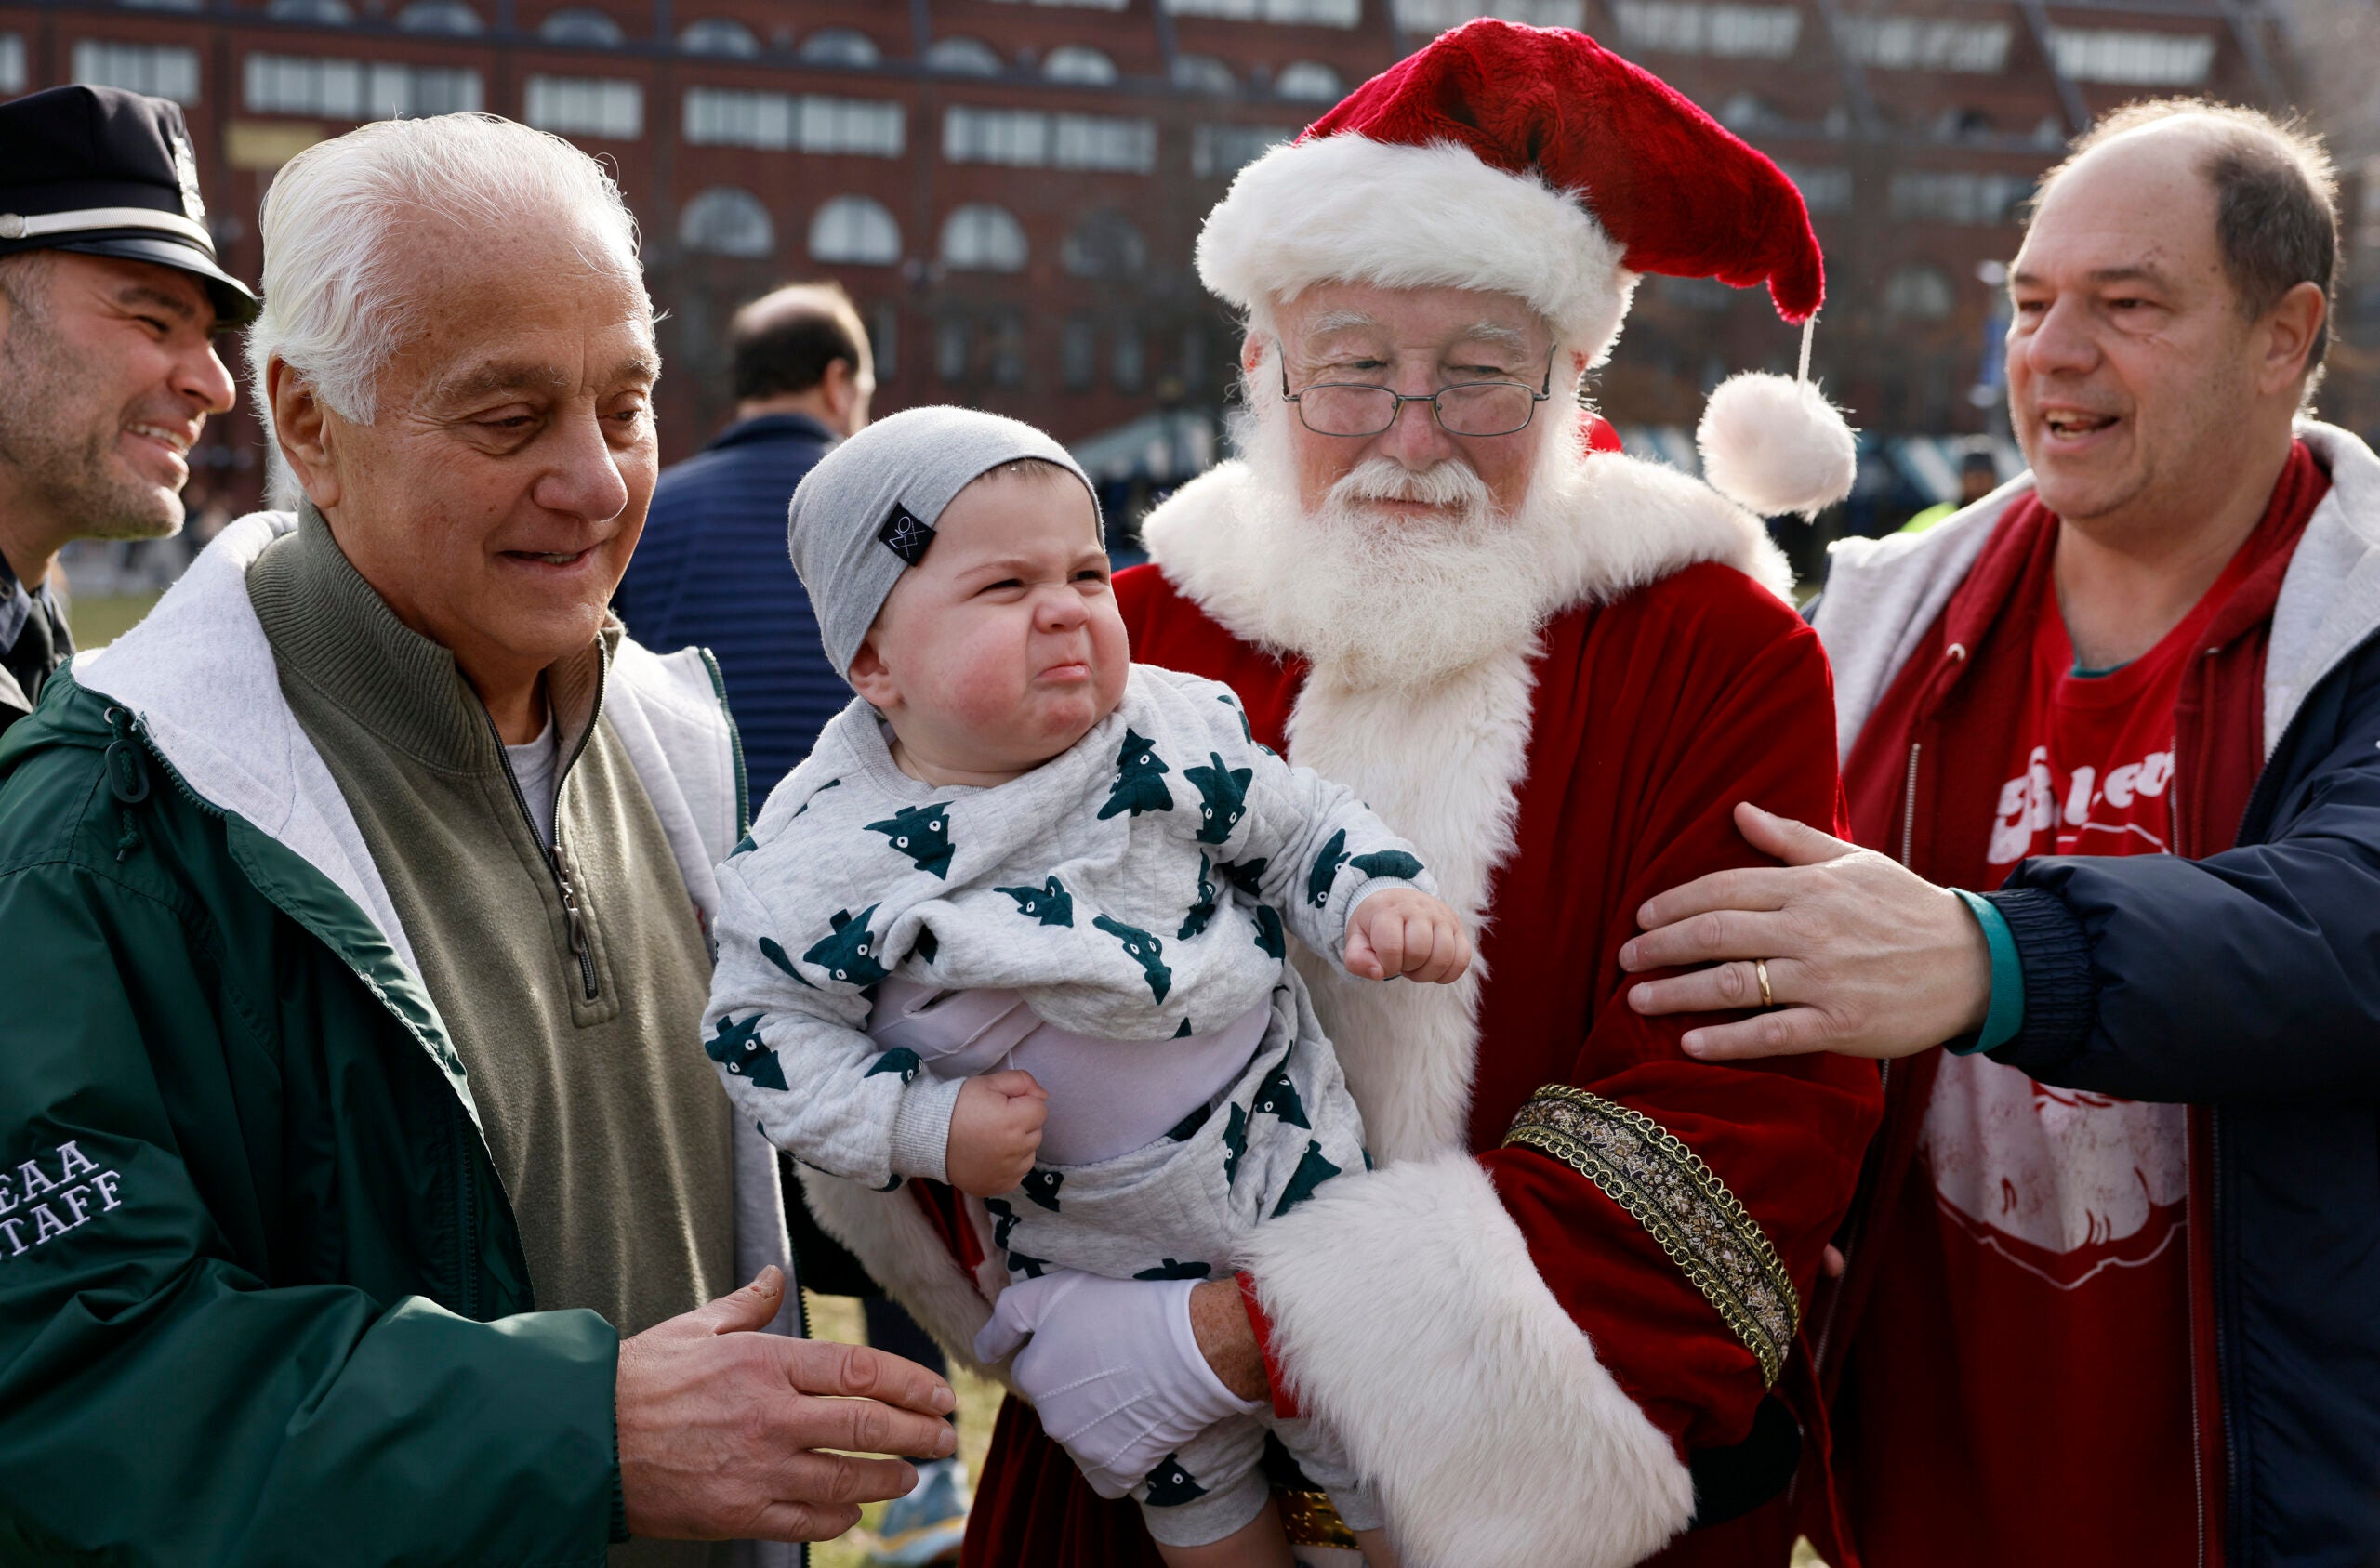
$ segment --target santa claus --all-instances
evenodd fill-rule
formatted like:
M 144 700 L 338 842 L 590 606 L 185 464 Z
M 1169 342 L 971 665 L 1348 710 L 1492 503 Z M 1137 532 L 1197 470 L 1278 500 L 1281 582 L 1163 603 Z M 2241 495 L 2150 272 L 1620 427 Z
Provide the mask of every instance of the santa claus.
M 1424 853 L 1447 899 L 1477 925 L 1480 962 L 1454 987 L 1379 984 L 1302 965 L 1345 1067 L 1377 1165 L 1259 1230 L 1236 1279 L 1178 1288 L 1052 1277 L 1018 1285 L 985 1348 L 1003 1355 L 1029 1332 L 995 1440 L 965 1552 L 968 1563 L 1084 1568 L 1157 1561 L 1131 1504 L 1100 1497 L 1144 1473 L 1237 1393 L 1326 1419 L 1377 1485 L 1408 1568 L 1629 1563 L 1784 1486 L 1805 1436 L 1776 1398 L 1821 1252 L 1848 1202 L 1880 1101 L 1873 1068 L 1832 1056 L 1705 1067 L 1677 1048 L 1692 1020 L 1635 1014 L 1616 955 L 1649 894 L 1754 858 L 1729 816 L 1746 799 L 1803 821 L 1838 821 L 1832 709 L 1824 655 L 1780 592 L 1787 576 L 1757 515 L 1822 506 L 1849 483 L 1850 435 L 1805 378 L 1739 377 L 1703 421 L 1706 469 L 1734 494 L 1583 441 L 1577 398 L 1646 271 L 1766 283 L 1787 321 L 1806 321 L 1822 299 L 1821 260 L 1798 193 L 1775 167 L 1662 84 L 1578 33 L 1479 21 L 1439 38 L 1240 175 L 1202 231 L 1200 276 L 1245 315 L 1243 455 L 1188 486 L 1146 522 L 1152 563 L 1117 579 L 1136 659 L 1224 679 L 1241 695 L 1258 739 L 1353 788 Z M 955 1351 L 969 1350 L 990 1311 L 979 1206 L 918 1191 L 875 1193 L 806 1175 L 818 1218 Z M 1308 1496 L 1292 1511 L 1307 1539 L 1332 1539 L 1327 1509 Z

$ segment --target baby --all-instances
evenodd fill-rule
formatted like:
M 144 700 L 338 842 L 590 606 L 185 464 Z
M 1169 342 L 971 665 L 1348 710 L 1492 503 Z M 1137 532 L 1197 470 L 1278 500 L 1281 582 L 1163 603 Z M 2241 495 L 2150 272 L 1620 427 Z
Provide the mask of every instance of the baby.
M 1059 1268 L 1179 1284 L 1228 1275 L 1238 1241 L 1367 1159 L 1358 1112 L 1287 955 L 1289 936 L 1367 978 L 1453 982 L 1470 962 L 1470 939 L 1412 850 L 1349 794 L 1255 743 L 1236 697 L 1221 684 L 1130 662 L 1089 481 L 1062 447 L 1030 426 L 968 410 L 928 407 L 872 424 L 823 459 L 792 500 L 790 545 L 831 659 L 858 694 L 772 797 L 721 876 L 718 967 L 705 1033 L 740 1113 L 812 1166 L 882 1189 L 930 1177 L 982 1198 L 1012 1278 Z M 1389 1561 L 1378 1507 L 1325 1431 L 1230 1398 L 1244 1411 L 1168 1457 L 1132 1493 L 1170 1564 L 1290 1564 L 1260 1462 L 1267 1425 L 1333 1500 L 1376 1565 Z

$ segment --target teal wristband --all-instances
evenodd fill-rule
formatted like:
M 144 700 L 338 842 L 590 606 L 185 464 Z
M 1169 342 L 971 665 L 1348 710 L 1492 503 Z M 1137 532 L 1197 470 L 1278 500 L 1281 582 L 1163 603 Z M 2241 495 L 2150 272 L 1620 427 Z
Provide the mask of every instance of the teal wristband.
M 1989 947 L 1990 969 L 1989 1008 L 1982 1031 L 1970 1039 L 1945 1043 L 1947 1050 L 1963 1055 L 1991 1051 L 2014 1039 L 2021 1031 L 2024 1014 L 2023 974 L 2021 960 L 2005 918 L 1987 899 L 1964 889 L 1951 889 L 1981 927 Z

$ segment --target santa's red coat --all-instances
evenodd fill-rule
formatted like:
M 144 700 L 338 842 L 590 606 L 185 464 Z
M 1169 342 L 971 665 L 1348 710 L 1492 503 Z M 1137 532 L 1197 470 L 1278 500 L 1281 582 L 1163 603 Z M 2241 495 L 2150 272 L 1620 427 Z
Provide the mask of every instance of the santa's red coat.
M 1450 902 L 1479 917 L 1482 982 L 1474 993 L 1309 975 L 1362 1107 L 1379 1170 L 1342 1181 L 1259 1232 L 1249 1260 L 1280 1366 L 1304 1410 L 1332 1419 L 1382 1488 L 1409 1568 L 1501 1563 L 1621 1564 L 1644 1558 L 1685 1525 L 1695 1506 L 1684 1455 L 1742 1443 L 1768 1383 L 1752 1344 L 1791 1342 L 1795 1311 L 1850 1196 L 1881 1100 L 1872 1066 L 1829 1056 L 1748 1066 L 1695 1063 L 1675 1044 L 1693 1019 L 1645 1019 L 1628 1007 L 1617 955 L 1647 897 L 1712 871 L 1758 863 L 1729 815 L 1739 800 L 1820 824 L 1840 822 L 1830 679 L 1816 636 L 1746 568 L 1774 565 L 1757 524 L 1697 485 L 1622 457 L 1596 457 L 1578 547 L 1547 569 L 1559 604 L 1530 650 L 1427 697 L 1350 691 L 1263 648 L 1264 595 L 1295 586 L 1269 577 L 1241 537 L 1245 473 L 1205 480 L 1151 522 L 1157 565 L 1123 573 L 1117 586 L 1138 661 L 1201 673 L 1235 687 L 1260 739 L 1355 788 L 1423 851 Z M 983 1567 L 1103 1568 L 1156 1561 L 1130 1502 L 1102 1503 L 1012 1400 L 981 1482 L 964 1561 Z M 1532 1147 L 1506 1143 L 1532 1097 L 1537 1109 L 1589 1108 Z M 1792 1299 L 1763 1290 L 1781 1272 Z

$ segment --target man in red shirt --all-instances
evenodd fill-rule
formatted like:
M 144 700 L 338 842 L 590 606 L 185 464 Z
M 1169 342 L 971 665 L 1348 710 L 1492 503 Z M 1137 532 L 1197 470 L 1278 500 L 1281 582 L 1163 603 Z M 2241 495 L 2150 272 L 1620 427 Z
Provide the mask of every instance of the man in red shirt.
M 2362 1562 L 2380 1550 L 2380 1337 L 2373 1333 L 2372 1016 L 2380 1004 L 2380 813 L 2369 809 L 2380 715 L 2365 664 L 2380 616 L 2380 463 L 2351 435 L 2302 418 L 2324 347 L 2335 241 L 2334 184 L 2320 146 L 2249 112 L 2171 102 L 2131 108 L 2096 128 L 2049 178 L 2011 276 L 2010 412 L 2032 472 L 1924 536 L 1840 547 L 1815 622 L 1834 661 L 1846 791 L 1858 850 L 1803 824 L 1740 810 L 1747 838 L 1792 865 L 1704 878 L 1650 900 L 1621 962 L 1632 970 L 1719 959 L 1716 968 L 1636 986 L 1631 1002 L 1646 1014 L 1773 1001 L 1756 1017 L 1690 1031 L 1685 1048 L 1708 1060 L 1823 1049 L 1887 1060 L 1888 1118 L 1844 1240 L 1850 1272 L 1813 1315 L 1833 1426 L 1841 1552 L 1874 1567 Z
M 1757 517 L 1681 473 L 1581 446 L 1576 394 L 1646 270 L 1765 282 L 1791 320 L 1817 308 L 1820 263 L 1798 194 L 1772 165 L 1649 75 L 1577 33 L 1481 20 L 1439 38 L 1240 175 L 1200 239 L 1201 277 L 1246 313 L 1244 455 L 1198 479 L 1147 521 L 1152 561 L 1115 584 L 1136 658 L 1228 682 L 1259 741 L 1352 788 L 1408 837 L 1480 936 L 1480 963 L 1454 987 L 1362 982 L 1300 962 L 1360 1107 L 1373 1166 L 1254 1228 L 1233 1276 L 1188 1282 L 1004 1277 L 992 1335 L 977 1262 L 992 1238 L 981 1204 L 803 1175 L 818 1219 L 946 1341 L 1000 1358 L 1022 1399 L 1002 1411 L 963 1558 L 985 1568 L 1135 1568 L 1157 1559 L 1125 1488 L 1223 1410 L 1258 1398 L 1328 1422 L 1381 1495 L 1404 1568 L 1617 1568 L 1783 1489 L 1794 1468 L 1800 1306 L 1848 1197 L 1882 1099 L 1866 1064 L 1818 1056 L 1754 1072 L 1691 1061 L 1675 1046 L 1686 1023 L 1632 1013 L 1616 955 L 1645 897 L 1703 872 L 1758 862 L 1727 816 L 1742 796 L 1827 821 L 1839 800 L 1825 669 L 1815 637 L 1771 588 L 1777 559 Z M 1815 392 L 1769 376 L 1778 403 L 1809 408 Z

